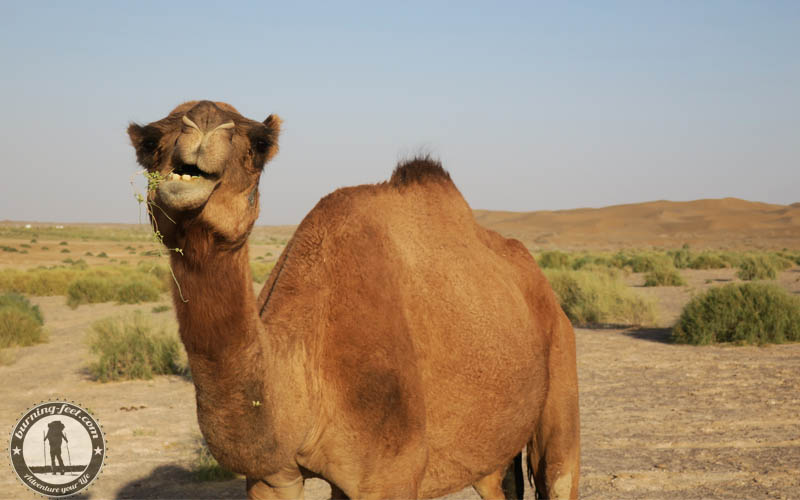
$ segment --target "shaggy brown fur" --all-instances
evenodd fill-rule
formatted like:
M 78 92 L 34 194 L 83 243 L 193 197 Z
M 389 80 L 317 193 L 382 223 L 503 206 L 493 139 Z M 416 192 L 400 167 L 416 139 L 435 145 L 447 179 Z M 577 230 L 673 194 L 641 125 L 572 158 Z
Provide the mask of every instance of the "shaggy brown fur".
M 302 221 L 257 299 L 253 294 L 246 241 L 258 213 L 257 195 L 251 204 L 263 165 L 276 151 L 280 120 L 273 116 L 261 123 L 243 118 L 228 104 L 205 101 L 182 104 L 164 119 L 143 127 L 131 125 L 129 133 L 141 165 L 166 175 L 187 155 L 173 146 L 192 133 L 206 141 L 218 132 L 230 145 L 216 137 L 215 158 L 226 158 L 212 193 L 201 207 L 187 211 L 170 208 L 166 187 L 150 196 L 159 207 L 152 217 L 170 247 L 183 247 L 184 253 L 171 255 L 172 264 L 186 303 L 175 290 L 175 306 L 196 386 L 198 422 L 214 456 L 226 467 L 247 475 L 249 498 L 301 498 L 303 477 L 320 476 L 334 484 L 334 492 L 354 498 L 407 498 L 439 496 L 473 484 L 484 498 L 502 497 L 500 483 L 507 466 L 527 444 L 531 472 L 542 497 L 577 497 L 579 468 L 579 422 L 574 333 L 545 278 L 524 246 L 475 224 L 471 210 L 439 163 L 420 158 L 397 167 L 389 182 L 341 189 L 323 198 Z M 199 129 L 188 131 L 181 121 L 186 114 Z M 235 128 L 218 128 L 230 120 Z

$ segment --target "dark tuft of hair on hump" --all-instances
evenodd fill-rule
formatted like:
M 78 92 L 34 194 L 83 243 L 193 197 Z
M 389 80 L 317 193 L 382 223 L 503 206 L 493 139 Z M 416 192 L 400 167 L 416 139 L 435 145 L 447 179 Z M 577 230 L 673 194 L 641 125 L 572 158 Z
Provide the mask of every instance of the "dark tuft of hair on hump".
M 452 182 L 449 173 L 442 166 L 440 162 L 426 155 L 422 157 L 416 157 L 398 164 L 394 170 L 390 179 L 389 183 L 394 186 L 404 186 L 416 183 L 423 183 L 431 181 L 446 182 Z

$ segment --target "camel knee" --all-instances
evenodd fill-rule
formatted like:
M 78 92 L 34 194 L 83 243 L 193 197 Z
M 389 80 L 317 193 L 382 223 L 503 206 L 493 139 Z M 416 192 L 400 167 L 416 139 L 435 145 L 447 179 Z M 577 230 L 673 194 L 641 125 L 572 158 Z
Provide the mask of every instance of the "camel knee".
M 247 478 L 247 496 L 248 500 L 304 500 L 304 482 L 301 475 L 288 483 L 269 483 L 263 480 Z

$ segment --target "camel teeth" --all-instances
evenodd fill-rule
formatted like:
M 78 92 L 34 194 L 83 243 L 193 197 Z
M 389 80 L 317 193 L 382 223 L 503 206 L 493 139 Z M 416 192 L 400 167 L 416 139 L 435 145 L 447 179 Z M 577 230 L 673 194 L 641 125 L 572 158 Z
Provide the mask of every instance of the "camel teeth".
M 193 177 L 188 174 L 183 174 L 181 178 L 183 179 L 181 180 L 189 180 Z
M 171 173 L 170 176 L 170 180 L 177 180 L 181 178 L 181 176 L 175 173 Z

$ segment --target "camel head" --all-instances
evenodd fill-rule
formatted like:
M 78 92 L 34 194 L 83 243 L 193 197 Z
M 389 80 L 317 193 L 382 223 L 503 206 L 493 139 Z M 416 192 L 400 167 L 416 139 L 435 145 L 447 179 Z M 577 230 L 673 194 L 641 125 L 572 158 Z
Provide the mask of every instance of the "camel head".
M 271 115 L 262 122 L 254 121 L 241 116 L 235 108 L 225 103 L 206 101 L 191 101 L 180 105 L 164 118 L 143 126 L 132 123 L 127 130 L 136 152 L 137 160 L 155 180 L 155 187 L 147 192 L 150 205 L 151 222 L 162 235 L 167 246 L 180 246 L 183 234 L 191 227 L 201 227 L 210 231 L 216 239 L 231 243 L 241 243 L 246 239 L 258 215 L 259 209 L 258 182 L 264 166 L 277 152 L 281 120 L 275 115 Z

